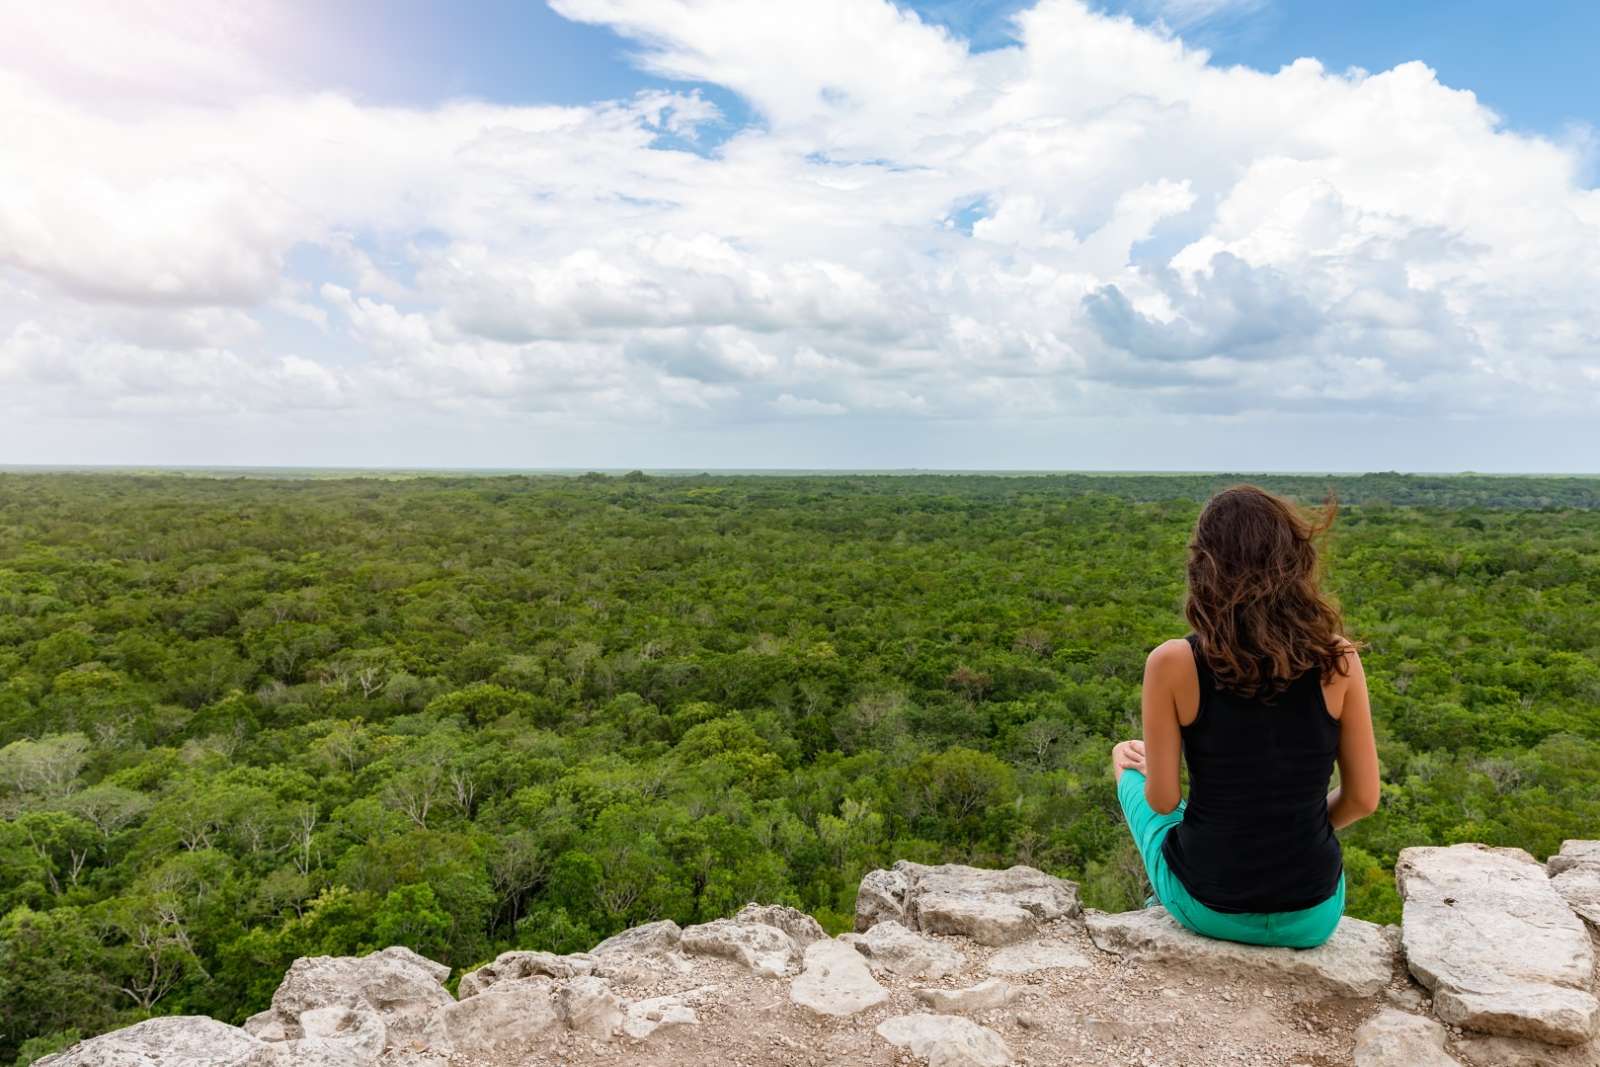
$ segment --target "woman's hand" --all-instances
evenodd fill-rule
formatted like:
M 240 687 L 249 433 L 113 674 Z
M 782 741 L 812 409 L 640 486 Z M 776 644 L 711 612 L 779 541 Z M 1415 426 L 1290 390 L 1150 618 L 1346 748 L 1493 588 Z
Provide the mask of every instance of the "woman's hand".
M 1138 739 L 1121 742 L 1114 746 L 1112 753 L 1114 777 L 1119 777 L 1123 770 L 1134 770 L 1146 775 L 1146 760 L 1145 743 Z

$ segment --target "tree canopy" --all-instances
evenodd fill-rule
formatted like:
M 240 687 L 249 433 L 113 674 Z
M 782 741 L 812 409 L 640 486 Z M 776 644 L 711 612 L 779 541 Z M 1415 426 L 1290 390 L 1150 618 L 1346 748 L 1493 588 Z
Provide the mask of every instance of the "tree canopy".
M 512 947 L 576 951 L 629 924 L 725 916 L 748 900 L 794 903 L 843 930 L 861 873 L 896 859 L 1034 865 L 1080 882 L 1090 904 L 1118 910 L 1142 900 L 1141 870 L 1119 817 L 1106 762 L 1110 743 L 1138 731 L 1141 666 L 1151 647 L 1182 632 L 1183 549 L 1202 500 L 1235 478 L 1214 475 L 244 478 L 0 473 L 0 1062 L 26 1061 L 69 1040 L 153 1014 L 194 1011 L 236 1021 L 262 1008 L 293 958 L 403 944 L 462 969 Z M 1547 854 L 1600 822 L 1600 479 L 1261 476 L 1254 482 L 1317 503 L 1332 486 L 1345 504 L 1326 551 L 1328 579 L 1364 652 L 1383 762 L 1383 806 L 1344 835 L 1351 914 L 1386 922 L 1399 915 L 1390 869 L 1402 846 L 1475 840 Z

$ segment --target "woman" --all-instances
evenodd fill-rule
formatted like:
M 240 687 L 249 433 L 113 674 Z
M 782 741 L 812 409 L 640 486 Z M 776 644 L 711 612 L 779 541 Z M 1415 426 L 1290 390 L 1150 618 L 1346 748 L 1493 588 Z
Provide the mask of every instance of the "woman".
M 1194 632 L 1159 645 L 1147 658 L 1143 684 L 1143 739 L 1120 742 L 1111 753 L 1119 800 L 1157 897 L 1179 923 L 1201 935 L 1254 944 L 1312 948 L 1330 938 L 1344 909 L 1345 887 L 1340 846 L 1334 832 L 1375 811 L 1379 795 L 1378 765 L 1367 688 L 1357 647 L 1343 636 L 1340 612 L 1320 591 L 1316 539 L 1331 524 L 1335 506 L 1314 526 L 1285 501 L 1254 486 L 1240 485 L 1214 495 L 1200 514 L 1190 543 L 1185 614 Z M 1180 799 L 1179 750 L 1189 766 L 1188 801 Z M 1337 761 L 1340 787 L 1326 792 Z

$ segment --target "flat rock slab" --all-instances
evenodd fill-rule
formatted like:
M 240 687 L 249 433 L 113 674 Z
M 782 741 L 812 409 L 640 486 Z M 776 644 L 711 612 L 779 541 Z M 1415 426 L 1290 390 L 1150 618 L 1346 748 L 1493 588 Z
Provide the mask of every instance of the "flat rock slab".
M 1057 942 L 1031 941 L 1008 946 L 999 950 L 984 965 L 986 971 L 992 974 L 1022 974 L 1055 969 L 1080 970 L 1091 966 L 1088 958 L 1071 946 Z
M 683 950 L 691 954 L 718 956 L 739 962 L 759 974 L 769 977 L 782 977 L 790 973 L 797 954 L 794 940 L 783 930 L 760 923 L 747 923 L 726 919 L 719 919 L 708 923 L 691 926 L 683 930 L 680 943 Z
M 963 967 L 964 958 L 958 950 L 947 944 L 936 941 L 909 930 L 893 919 L 877 923 L 864 934 L 844 935 L 844 940 L 870 960 L 873 968 L 900 975 L 938 979 Z
M 1394 946 L 1383 926 L 1348 917 L 1341 920 L 1331 939 L 1315 949 L 1296 949 L 1248 945 L 1202 937 L 1183 928 L 1161 906 L 1136 911 L 1111 914 L 1090 914 L 1086 923 L 1095 945 L 1105 951 L 1136 958 L 1183 964 L 1231 975 L 1268 974 L 1305 980 L 1340 995 L 1361 997 L 1375 994 L 1388 984 L 1393 972 Z
M 677 1027 L 698 1025 L 699 1019 L 693 1003 L 714 994 L 712 987 L 701 987 L 696 989 L 632 1002 L 628 1004 L 622 1026 L 624 1034 L 636 1040 L 645 1040 L 659 1030 Z
M 1446 1030 L 1434 1020 L 1393 1009 L 1384 1009 L 1367 1021 L 1356 1031 L 1353 1055 L 1355 1067 L 1461 1067 L 1461 1062 L 1446 1051 Z
M 927 1060 L 929 1067 L 1007 1067 L 1011 1062 L 1011 1054 L 1003 1039 L 995 1032 L 958 1016 L 935 1014 L 914 1014 L 891 1017 L 877 1026 L 876 1033 L 891 1044 L 908 1050 L 914 1055 Z
M 819 1015 L 838 1016 L 852 1015 L 889 999 L 889 992 L 874 979 L 863 956 L 851 945 L 840 941 L 825 940 L 812 943 L 806 948 L 803 972 L 791 983 L 790 1000 L 797 1005 Z
M 878 922 L 892 919 L 914 931 L 964 936 L 985 945 L 1004 945 L 1031 938 L 1040 922 L 1083 913 L 1075 885 L 1033 868 L 1019 865 L 1002 870 L 951 864 L 933 866 L 899 860 L 891 870 L 872 871 L 863 877 L 857 895 L 856 930 L 865 932 Z
M 35 1061 L 35 1067 L 213 1067 L 238 1063 L 265 1047 L 264 1043 L 242 1029 L 203 1016 L 170 1016 L 153 1019 L 80 1042 L 63 1051 Z
M 939 1013 L 951 1013 L 979 1011 L 1002 1007 L 1020 995 L 1017 990 L 1001 979 L 991 978 L 972 986 L 956 989 L 933 987 L 917 988 L 914 993 L 917 1000 Z
M 1434 994 L 1434 1013 L 1445 1022 L 1489 1033 L 1570 1045 L 1590 1041 L 1600 1023 L 1600 1003 L 1589 990 L 1594 976 L 1594 955 L 1587 929 L 1552 885 L 1543 866 L 1522 850 L 1465 844 L 1402 849 L 1396 864 L 1396 878 L 1403 901 L 1402 945 L 1410 972 Z

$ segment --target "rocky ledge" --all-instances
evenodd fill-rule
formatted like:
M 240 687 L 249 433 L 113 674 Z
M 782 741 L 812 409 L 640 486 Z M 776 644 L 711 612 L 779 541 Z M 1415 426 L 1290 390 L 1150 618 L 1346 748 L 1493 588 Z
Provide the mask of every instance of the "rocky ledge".
M 1544 866 L 1522 851 L 1470 845 L 1404 850 L 1397 865 L 1404 924 L 1388 929 L 1347 917 L 1327 945 L 1306 951 L 1242 946 L 1193 936 L 1157 908 L 1121 914 L 1085 913 L 1074 885 L 1025 866 L 997 870 L 901 863 L 862 879 L 854 931 L 830 938 L 812 917 L 783 905 L 748 905 L 735 916 L 685 928 L 666 920 L 627 930 L 582 953 L 509 952 L 463 976 L 451 996 L 448 969 L 399 946 L 361 957 L 319 957 L 296 960 L 265 1011 L 238 1027 L 199 1017 L 162 1017 L 86 1041 L 38 1062 L 39 1067 L 581 1067 L 604 1064 L 820 1067 L 835 1064 L 1001 1067 L 1005 1065 L 1270 1065 L 1278 1067 L 1600 1067 L 1595 958 L 1600 842 L 1571 841 Z

